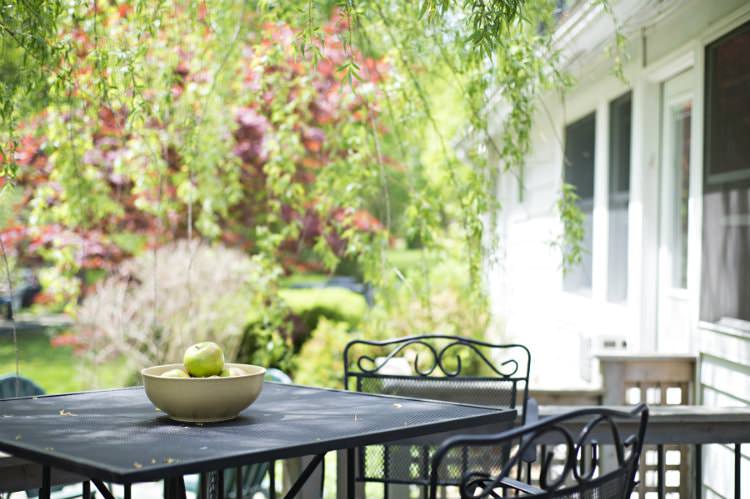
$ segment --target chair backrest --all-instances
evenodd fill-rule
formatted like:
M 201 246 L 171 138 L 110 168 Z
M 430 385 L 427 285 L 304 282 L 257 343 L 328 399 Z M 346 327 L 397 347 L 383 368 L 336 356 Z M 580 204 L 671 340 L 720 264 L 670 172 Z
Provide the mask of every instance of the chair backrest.
M 45 391 L 33 381 L 24 377 L 12 374 L 0 377 L 0 399 L 45 395 Z
M 431 465 L 430 499 L 436 499 L 441 467 L 450 466 L 451 454 L 470 452 L 474 449 L 513 445 L 517 446 L 511 456 L 489 474 L 485 468 L 479 471 L 469 470 L 463 474 L 459 486 L 461 499 L 507 497 L 503 489 L 523 491 L 522 497 L 560 498 L 605 497 L 609 499 L 628 499 L 633 490 L 648 419 L 648 408 L 644 403 L 629 412 L 619 411 L 602 407 L 581 409 L 494 435 L 478 435 L 456 436 L 445 441 L 435 453 Z M 527 450 L 533 446 L 553 444 L 563 446 L 565 451 L 562 463 L 553 459 L 553 452 L 549 452 L 537 468 L 537 475 L 525 484 L 513 480 L 511 473 Z M 600 444 L 613 445 L 616 461 L 614 469 L 601 470 L 597 449 Z M 623 437 L 620 426 L 625 423 L 634 431 Z M 588 458 L 584 447 L 593 444 L 593 449 Z M 574 438 L 574 428 L 582 428 Z
M 531 357 L 527 348 L 517 344 L 495 344 L 457 336 L 430 334 L 382 341 L 353 340 L 349 342 L 344 351 L 344 380 L 346 388 L 362 392 L 377 393 L 518 409 L 521 416 L 525 418 Z

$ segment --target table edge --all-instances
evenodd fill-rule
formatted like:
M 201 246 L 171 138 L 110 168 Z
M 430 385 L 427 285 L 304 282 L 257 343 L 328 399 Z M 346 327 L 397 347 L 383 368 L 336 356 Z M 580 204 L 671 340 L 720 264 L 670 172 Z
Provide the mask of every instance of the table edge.
M 445 421 L 411 426 L 358 436 L 341 438 L 287 447 L 280 453 L 278 449 L 246 454 L 236 454 L 219 459 L 208 459 L 182 464 L 178 463 L 161 465 L 124 472 L 120 469 L 108 468 L 89 459 L 79 458 L 75 461 L 50 453 L 43 453 L 16 443 L 0 441 L 0 450 L 13 456 L 29 460 L 39 465 L 48 465 L 55 468 L 83 475 L 89 478 L 124 484 L 152 481 L 170 477 L 266 462 L 279 459 L 287 459 L 395 441 L 410 437 L 416 437 L 490 424 L 516 421 L 517 409 L 501 409 L 495 407 L 389 395 L 368 393 L 266 381 L 266 383 L 292 388 L 297 387 L 400 400 L 408 400 L 433 404 L 468 407 L 488 411 L 484 414 Z M 5 400 L 15 400 L 85 394 L 96 392 L 121 391 L 143 389 L 142 386 L 17 398 Z

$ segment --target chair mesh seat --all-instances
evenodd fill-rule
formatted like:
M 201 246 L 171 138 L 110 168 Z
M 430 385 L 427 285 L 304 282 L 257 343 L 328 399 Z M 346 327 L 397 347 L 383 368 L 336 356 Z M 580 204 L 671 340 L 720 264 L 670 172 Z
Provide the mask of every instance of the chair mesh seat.
M 380 377 L 362 376 L 357 380 L 359 392 L 374 393 L 482 405 L 501 408 L 516 408 L 516 379 L 424 377 L 420 378 L 389 376 Z M 386 446 L 369 446 L 360 450 L 361 467 L 358 479 L 368 481 L 424 485 L 429 483 L 431 457 L 437 446 L 455 433 L 447 432 L 419 438 L 405 439 Z M 472 451 L 453 456 L 451 465 L 440 469 L 440 482 L 447 485 L 457 485 L 466 469 L 488 469 L 502 462 L 500 448 L 471 449 Z M 470 433 L 496 433 L 512 428 L 513 422 L 507 422 L 502 424 L 488 425 L 472 429 Z

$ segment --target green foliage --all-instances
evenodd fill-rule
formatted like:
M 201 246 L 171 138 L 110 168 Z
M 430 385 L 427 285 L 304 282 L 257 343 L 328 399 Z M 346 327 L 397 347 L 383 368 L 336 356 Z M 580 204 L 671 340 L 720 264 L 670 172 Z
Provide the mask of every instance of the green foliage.
M 394 270 L 405 276 L 413 273 L 422 272 L 423 268 L 428 268 L 437 263 L 437 258 L 421 249 L 393 249 L 386 252 L 385 257 Z
M 627 51 L 627 40 L 622 31 L 622 25 L 616 17 L 611 4 L 610 0 L 595 0 L 611 18 L 615 28 L 611 44 L 607 46 L 605 50 L 612 61 L 612 74 L 626 85 L 628 82 L 624 72 L 624 67 L 629 59 L 629 54 Z
M 141 234 L 130 232 L 121 232 L 110 234 L 111 241 L 126 253 L 135 255 L 139 254 L 146 249 L 147 241 L 147 237 Z
M 333 271 L 343 259 L 380 290 L 378 305 L 362 326 L 367 337 L 386 337 L 432 331 L 483 337 L 490 326 L 481 277 L 484 259 L 498 245 L 484 217 L 500 207 L 492 188 L 500 171 L 514 173 L 523 185 L 523 161 L 528 151 L 537 95 L 562 90 L 571 82 L 559 69 L 551 31 L 538 28 L 552 25 L 553 0 L 344 0 L 237 0 L 110 3 L 9 1 L 0 15 L 0 41 L 5 49 L 0 70 L 0 142 L 5 179 L 19 178 L 32 194 L 24 199 L 23 221 L 33 227 L 61 226 L 82 233 L 114 234 L 103 241 L 132 253 L 182 237 L 227 242 L 249 253 L 258 271 L 247 311 L 239 314 L 247 329 L 237 350 L 239 358 L 285 369 L 291 366 L 288 314 L 290 307 L 309 330 L 320 325 L 321 315 L 356 325 L 363 307 L 342 296 L 320 300 L 279 291 L 281 271 L 291 253 L 313 252 L 320 271 Z M 80 293 L 83 243 L 52 242 L 40 251 L 51 265 L 40 278 L 73 313 Z M 565 229 L 556 246 L 563 252 L 564 268 L 579 261 L 583 222 L 572 191 L 564 187 L 557 207 Z M 235 150 L 238 134 L 253 132 L 263 129 L 259 154 L 248 160 Z M 407 265 L 387 252 L 395 238 L 418 248 L 422 258 Z M 487 113 L 506 109 L 500 134 L 489 129 Z M 361 230 L 362 213 L 369 209 L 380 219 Z M 140 363 L 152 359 L 135 346 Z M 23 171 L 17 171 L 17 157 L 24 158 Z M 148 235 L 132 238 L 133 227 Z M 310 133 L 326 137 L 321 141 L 308 139 Z M 242 111 L 252 127 L 236 117 Z M 44 114 L 28 116 L 43 105 Z M 152 337 L 164 331 L 146 328 Z M 33 162 L 43 156 L 44 169 Z
M 398 285 L 380 289 L 376 296 L 376 306 L 361 325 L 360 330 L 363 337 L 370 339 L 384 339 L 426 333 L 437 333 L 472 337 L 482 339 L 499 339 L 504 332 L 491 323 L 486 300 L 482 293 L 475 291 L 459 259 L 449 253 L 424 258 L 424 263 Z
M 8 141 L 0 140 L 0 158 L 10 158 L 12 161 L 0 161 L 3 176 L 12 180 L 15 176 L 17 168 L 12 158 L 16 143 L 15 129 L 19 119 L 31 110 L 47 92 L 49 86 L 61 85 L 66 73 L 59 65 L 69 47 L 65 41 L 56 38 L 59 19 L 64 8 L 64 2 L 57 0 L 3 0 L 0 10 L 0 51 L 2 55 L 0 62 L 0 130 L 6 134 Z
M 292 374 L 293 367 L 292 360 L 293 351 L 291 343 L 281 332 L 278 324 L 272 324 L 265 322 L 258 322 L 252 317 L 245 330 L 235 358 L 237 362 L 246 363 L 279 369 L 287 373 Z
M 351 335 L 349 324 L 333 321 L 326 318 L 322 318 L 308 340 L 302 347 L 299 354 L 295 359 L 294 382 L 306 385 L 343 389 L 343 351 L 348 341 L 355 338 Z
M 567 272 L 580 263 L 585 250 L 582 245 L 584 234 L 584 216 L 577 204 L 579 199 L 575 191 L 575 187 L 569 184 L 563 184 L 563 188 L 562 195 L 557 203 L 557 209 L 561 223 L 562 229 L 556 240 L 552 242 L 553 246 L 559 248 L 562 256 L 561 267 L 563 272 Z
M 367 303 L 362 295 L 343 288 L 329 287 L 327 288 L 319 288 L 283 289 L 279 291 L 279 295 L 284 304 L 288 307 L 291 313 L 301 318 L 303 323 L 310 328 L 309 332 L 315 329 L 320 318 L 324 317 L 334 321 L 347 323 L 352 327 L 358 325 L 367 311 Z
M 248 317 L 237 357 L 240 361 L 277 368 L 294 375 L 299 365 L 297 359 L 305 356 L 304 352 L 312 338 L 313 333 L 324 322 L 340 324 L 349 332 L 360 324 L 368 309 L 365 299 L 361 295 L 343 288 L 332 287 L 328 288 L 318 287 L 314 288 L 285 288 L 278 291 L 279 301 L 268 302 L 262 307 L 254 307 Z M 287 282 L 308 282 L 316 276 L 300 277 L 285 280 Z M 309 359 L 313 365 L 319 360 Z
M 69 227 L 89 227 L 120 218 L 126 209 L 113 185 L 102 181 L 103 165 L 83 159 L 100 141 L 97 122 L 106 111 L 114 121 L 124 120 L 124 143 L 111 174 L 126 178 L 137 210 L 157 218 L 156 230 L 174 229 L 174 216 L 187 216 L 187 228 L 211 239 L 221 236 L 239 214 L 232 210 L 245 198 L 241 186 L 245 176 L 227 138 L 237 129 L 230 117 L 239 103 L 267 107 L 267 118 L 273 130 L 265 144 L 264 184 L 257 194 L 267 208 L 251 220 L 252 250 L 278 262 L 280 245 L 305 229 L 282 214 L 284 206 L 302 212 L 312 205 L 319 216 L 343 205 L 350 211 L 330 227 L 324 227 L 311 246 L 324 267 L 334 269 L 342 256 L 360 261 L 365 279 L 383 286 L 385 273 L 383 252 L 393 231 L 431 250 L 441 250 L 446 236 L 464 241 L 463 258 L 473 285 L 478 287 L 488 231 L 481 217 L 497 208 L 491 186 L 498 166 L 487 162 L 487 148 L 491 148 L 503 168 L 520 172 L 528 147 L 534 96 L 561 84 L 549 33 L 538 30 L 539 23 L 548 22 L 555 3 L 549 0 L 380 1 L 342 2 L 300 0 L 283 3 L 224 0 L 217 2 L 102 4 L 93 12 L 87 3 L 73 2 L 71 9 L 48 12 L 45 43 L 26 41 L 23 49 L 49 57 L 60 52 L 61 84 L 52 88 L 44 125 L 47 153 L 53 166 L 49 184 L 41 184 L 31 202 L 31 224 L 60 223 Z M 313 158 L 300 141 L 306 111 L 314 105 L 313 76 L 305 72 L 267 71 L 268 67 L 287 67 L 291 49 L 297 51 L 298 63 L 318 68 L 330 58 L 325 24 L 331 14 L 343 28 L 335 32 L 343 55 L 336 68 L 339 78 L 348 84 L 338 89 L 342 107 L 355 110 L 360 119 L 339 120 L 323 127 L 326 164 L 309 187 L 295 183 L 300 157 Z M 374 206 L 385 226 L 381 234 L 358 233 L 348 226 L 357 209 Z M 489 133 L 485 111 L 499 93 L 510 110 L 500 138 Z M 277 23 L 280 38 L 288 25 L 296 44 L 251 42 L 270 23 Z M 242 81 L 247 50 L 263 56 L 252 59 L 252 92 Z M 344 255 L 330 244 L 336 231 L 346 244 Z M 359 51 L 377 59 L 364 62 Z M 22 16 L 16 19 L 19 30 L 25 26 Z

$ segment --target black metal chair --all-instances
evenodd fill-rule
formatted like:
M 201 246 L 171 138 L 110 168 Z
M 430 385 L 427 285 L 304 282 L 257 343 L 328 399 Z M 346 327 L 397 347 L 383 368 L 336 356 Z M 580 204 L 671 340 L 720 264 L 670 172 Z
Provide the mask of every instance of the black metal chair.
M 357 391 L 481 405 L 518 410 L 521 422 L 527 420 L 528 386 L 531 358 L 528 348 L 515 344 L 495 344 L 457 336 L 430 334 L 383 341 L 354 340 L 348 343 L 344 351 L 344 388 Z M 454 433 L 444 433 L 404 440 L 381 446 L 370 446 L 358 449 L 358 464 L 355 471 L 355 479 L 360 482 L 376 482 L 384 484 L 384 498 L 388 498 L 390 484 L 419 485 L 426 497 L 429 484 L 429 463 L 432 454 L 439 444 Z M 459 484 L 463 471 L 487 462 L 487 456 L 467 452 L 457 460 L 457 467 L 451 467 L 451 473 L 441 478 L 441 484 Z M 472 430 L 477 433 L 495 433 L 510 428 L 513 424 L 484 426 Z M 533 460 L 535 456 L 528 454 L 527 458 Z
M 440 471 L 452 462 L 450 456 L 479 448 L 495 449 L 505 446 L 514 446 L 514 452 L 508 460 L 497 457 L 498 465 L 489 472 L 485 469 L 468 471 L 463 474 L 459 487 L 461 499 L 524 497 L 580 499 L 588 498 L 607 499 L 629 499 L 633 491 L 649 413 L 646 404 L 642 404 L 627 412 L 604 408 L 588 408 L 574 411 L 494 435 L 477 435 L 457 436 L 448 440 L 435 452 L 431 465 L 430 499 L 436 499 L 437 489 L 441 484 Z M 523 483 L 512 478 L 511 473 L 514 467 L 521 462 L 523 453 L 537 446 L 550 446 L 556 444 L 564 449 L 564 455 L 554 458 L 553 452 L 546 452 L 539 464 L 534 465 L 536 478 Z M 610 466 L 603 466 L 598 448 L 603 443 L 615 448 Z M 629 422 L 635 431 L 623 438 L 618 424 Z M 583 427 L 580 431 L 574 438 L 575 429 Z
M 30 379 L 12 374 L 0 376 L 0 400 L 5 399 L 19 397 L 27 397 L 40 396 L 46 393 L 40 386 Z M 73 499 L 83 497 L 83 492 L 64 492 L 62 486 L 54 486 L 52 489 L 52 499 Z M 28 498 L 35 498 L 39 497 L 39 490 L 27 490 L 26 494 Z

